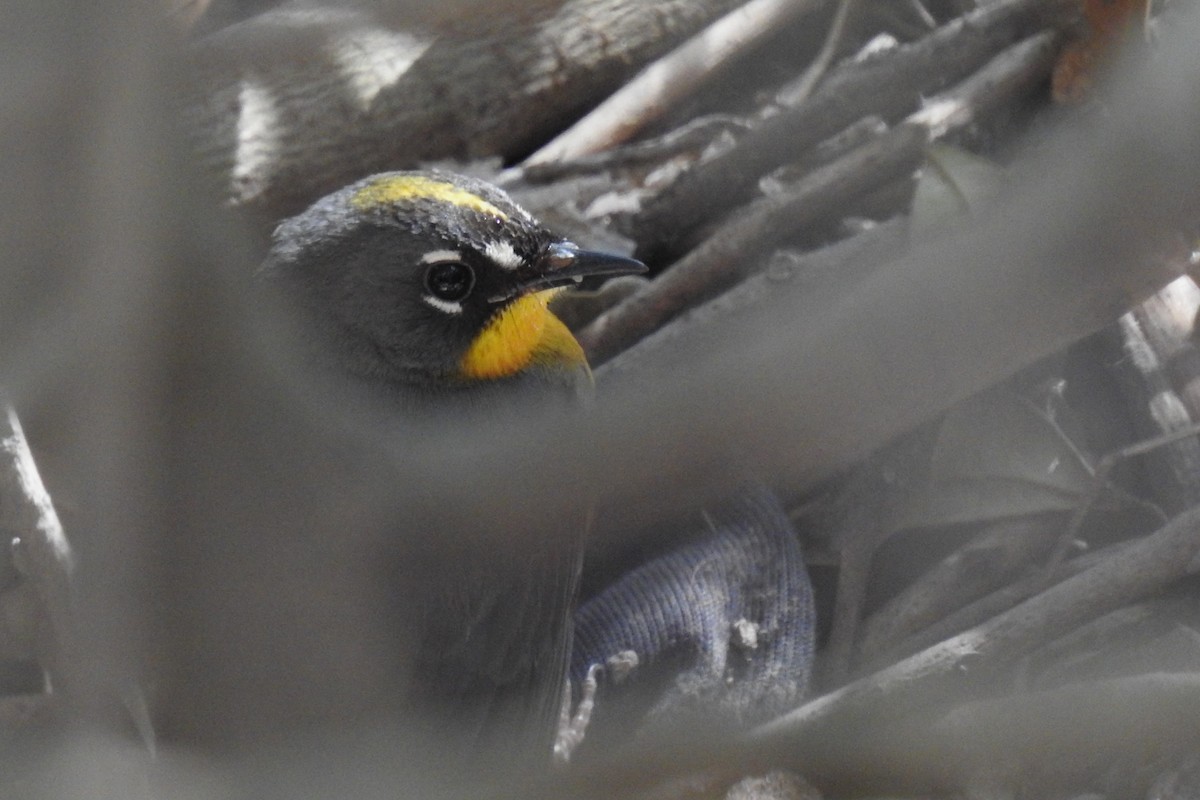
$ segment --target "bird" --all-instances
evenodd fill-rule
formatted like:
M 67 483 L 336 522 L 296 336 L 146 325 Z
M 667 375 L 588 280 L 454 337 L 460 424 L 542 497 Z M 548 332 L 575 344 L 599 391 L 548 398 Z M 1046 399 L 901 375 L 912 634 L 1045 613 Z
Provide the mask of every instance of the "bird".
M 645 273 L 643 263 L 621 256 L 584 250 L 549 231 L 502 190 L 481 180 L 446 172 L 405 171 L 373 175 L 330 194 L 276 227 L 270 252 L 258 272 L 263 279 L 282 284 L 323 359 L 338 372 L 405 405 L 490 403 L 517 384 L 572 395 L 589 392 L 592 377 L 581 346 L 548 306 L 557 292 L 588 277 Z
M 361 389 L 397 417 L 486 411 L 533 395 L 577 403 L 587 398 L 593 381 L 583 349 L 548 304 L 556 294 L 588 277 L 643 273 L 647 267 L 632 258 L 585 250 L 550 231 L 500 188 L 481 180 L 446 171 L 392 171 L 367 177 L 325 196 L 275 228 L 269 252 L 256 274 L 283 297 L 302 334 L 306 355 L 339 383 Z M 404 643 L 416 661 L 408 666 L 407 692 L 415 707 L 433 719 L 437 735 L 470 761 L 503 768 L 550 760 L 567 675 L 572 609 L 578 589 L 583 545 L 582 524 L 538 552 L 514 558 L 484 546 L 436 553 L 432 564 L 414 558 L 395 574 L 396 610 L 414 641 Z

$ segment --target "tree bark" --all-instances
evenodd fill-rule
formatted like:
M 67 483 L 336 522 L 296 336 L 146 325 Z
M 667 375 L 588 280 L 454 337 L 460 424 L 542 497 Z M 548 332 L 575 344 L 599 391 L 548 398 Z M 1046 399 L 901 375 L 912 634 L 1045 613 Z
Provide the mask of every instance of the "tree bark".
M 219 176 L 229 197 L 269 216 L 293 212 L 324 193 L 371 172 L 410 167 L 424 160 L 493 156 L 511 159 L 524 155 L 608 95 L 644 65 L 737 4 L 737 0 L 650 2 L 646 0 L 571 0 L 554 9 L 540 3 L 530 15 L 483 16 L 484 29 L 461 37 L 451 32 L 400 26 L 393 20 L 352 9 L 299 11 L 280 9 L 226 29 L 200 41 L 191 55 L 198 81 L 184 105 L 188 122 L 210 171 Z

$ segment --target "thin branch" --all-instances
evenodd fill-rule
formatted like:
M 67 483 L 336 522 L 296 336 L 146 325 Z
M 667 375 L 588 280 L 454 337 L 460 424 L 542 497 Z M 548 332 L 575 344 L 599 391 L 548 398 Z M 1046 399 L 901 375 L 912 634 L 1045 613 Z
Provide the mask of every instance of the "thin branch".
M 601 152 L 582 155 L 576 158 L 537 163 L 526 163 L 512 171 L 531 183 L 546 183 L 564 178 L 663 161 L 679 153 L 691 150 L 700 151 L 720 137 L 734 130 L 744 132 L 750 128 L 747 120 L 724 114 L 714 114 L 693 119 L 681 126 L 660 136 L 620 146 Z
M 1110 487 L 1109 476 L 1116 465 L 1129 458 L 1145 454 L 1180 441 L 1200 435 L 1200 423 L 1196 423 L 1148 440 L 1135 443 L 1103 457 L 1095 467 L 1095 472 L 1088 494 L 1080 501 L 1063 532 L 1058 538 L 1042 569 L 1043 587 L 1051 584 L 1054 575 L 1068 555 L 1086 518 L 1105 490 Z
M 925 27 L 929 29 L 936 28 L 937 24 L 936 20 L 928 11 L 920 0 L 908 0 L 908 4 L 912 8 L 914 13 Z
M 721 73 L 731 62 L 792 21 L 819 8 L 825 0 L 753 0 L 712 23 L 703 31 L 645 69 L 582 119 L 526 159 L 525 166 L 576 158 L 607 149 L 628 140 Z
M 826 73 L 840 45 L 850 12 L 859 0 L 839 0 L 839 4 L 821 49 L 817 56 L 796 82 L 783 87 L 776 97 L 776 102 L 781 105 L 790 106 L 798 105 L 808 99 L 816 85 Z

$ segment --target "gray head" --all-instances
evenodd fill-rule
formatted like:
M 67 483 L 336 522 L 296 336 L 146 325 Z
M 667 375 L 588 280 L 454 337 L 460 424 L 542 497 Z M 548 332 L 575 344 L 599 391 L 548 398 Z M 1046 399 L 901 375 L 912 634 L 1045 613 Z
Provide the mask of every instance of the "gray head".
M 280 224 L 260 276 L 283 286 L 315 343 L 338 368 L 371 383 L 405 391 L 414 387 L 441 392 L 529 375 L 586 374 L 586 363 L 579 345 L 546 305 L 553 293 L 590 275 L 641 272 L 646 268 L 631 259 L 584 252 L 549 231 L 499 189 L 479 180 L 441 172 L 394 172 L 371 176 L 321 199 L 303 213 Z

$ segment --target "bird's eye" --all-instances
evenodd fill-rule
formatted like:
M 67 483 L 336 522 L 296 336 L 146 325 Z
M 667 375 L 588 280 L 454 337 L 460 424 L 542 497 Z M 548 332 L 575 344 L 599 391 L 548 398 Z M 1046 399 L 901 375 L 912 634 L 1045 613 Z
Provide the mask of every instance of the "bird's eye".
M 437 299 L 449 302 L 458 302 L 465 298 L 471 291 L 474 285 L 475 277 L 473 270 L 466 264 L 456 261 L 447 261 L 430 265 L 426 272 L 425 279 L 425 285 L 430 294 Z

